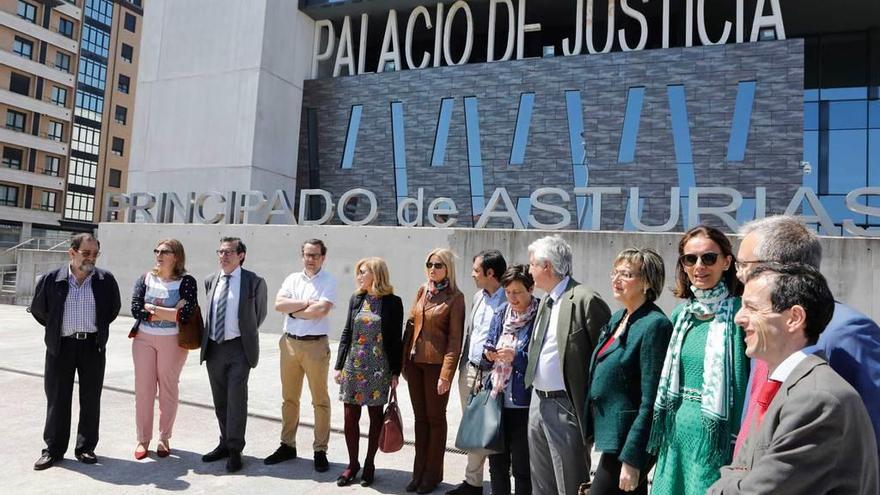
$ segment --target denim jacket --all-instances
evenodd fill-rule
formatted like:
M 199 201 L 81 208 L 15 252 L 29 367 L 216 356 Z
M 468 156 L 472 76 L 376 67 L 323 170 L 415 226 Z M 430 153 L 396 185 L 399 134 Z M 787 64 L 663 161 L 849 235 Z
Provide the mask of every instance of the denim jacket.
M 518 406 L 529 406 L 531 396 L 531 388 L 525 386 L 525 374 L 528 361 L 528 348 L 535 322 L 534 319 L 522 327 L 517 335 L 517 345 L 511 377 L 511 384 L 512 402 Z M 491 322 L 486 344 L 492 346 L 496 345 L 502 332 L 505 313 L 508 307 L 508 303 L 503 303 L 496 311 Z M 491 370 L 494 362 L 489 361 L 484 354 L 482 361 L 482 369 Z

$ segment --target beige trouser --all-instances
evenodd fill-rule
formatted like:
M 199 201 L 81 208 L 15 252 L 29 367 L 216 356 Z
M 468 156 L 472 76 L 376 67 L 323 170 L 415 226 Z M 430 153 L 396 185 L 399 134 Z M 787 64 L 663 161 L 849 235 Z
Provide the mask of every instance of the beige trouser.
M 304 376 L 308 381 L 314 412 L 314 435 L 313 450 L 327 452 L 329 442 L 331 405 L 328 390 L 328 377 L 330 354 L 329 342 L 326 336 L 316 340 L 295 340 L 283 334 L 280 341 L 280 369 L 282 388 L 282 424 L 281 443 L 296 448 L 296 435 L 300 417 L 300 401 Z
M 467 463 L 465 475 L 465 480 L 470 486 L 482 487 L 484 476 L 484 466 L 488 456 L 470 453 L 467 456 Z M 464 410 L 474 387 L 478 371 L 476 367 L 466 363 L 462 373 L 460 373 L 458 382 L 462 408 Z

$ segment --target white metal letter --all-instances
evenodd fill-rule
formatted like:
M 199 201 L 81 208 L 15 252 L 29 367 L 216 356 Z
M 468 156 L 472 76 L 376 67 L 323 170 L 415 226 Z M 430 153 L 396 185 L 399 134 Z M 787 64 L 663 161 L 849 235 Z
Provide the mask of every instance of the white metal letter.
M 593 40 L 594 10 L 594 0 L 587 0 L 586 38 L 588 53 L 592 54 L 599 53 L 606 53 L 610 52 L 613 46 L 615 32 L 614 28 L 615 0 L 608 0 L 607 17 L 607 29 L 605 46 L 602 51 L 597 52 Z
M 389 13 L 379 58 L 377 69 L 377 73 L 384 72 L 384 64 L 389 61 L 394 63 L 394 71 L 402 70 L 401 63 L 398 30 L 397 15 L 396 10 L 392 9 Z
M 776 39 L 781 40 L 786 39 L 781 8 L 780 10 L 779 0 L 770 0 L 771 12 L 769 15 L 763 15 L 764 5 L 764 0 L 757 0 L 756 8 L 750 38 L 751 43 L 757 41 L 760 29 L 766 27 L 771 27 L 775 28 L 776 35 Z
M 472 13 L 468 4 L 463 0 L 457 0 L 450 8 L 446 18 L 443 39 L 443 52 L 445 61 L 447 65 L 463 65 L 469 60 L 473 46 L 473 34 L 474 30 Z M 463 10 L 466 16 L 466 41 L 464 51 L 458 62 L 454 62 L 452 58 L 450 44 L 451 34 L 455 16 L 459 10 Z
M 504 54 L 499 61 L 507 61 L 512 57 L 515 44 L 515 11 L 511 0 L 490 0 L 489 11 L 489 21 L 487 45 L 487 62 L 495 61 L 495 48 L 494 41 L 496 29 L 497 11 L 497 4 L 502 3 L 507 7 L 508 13 L 507 41 Z
M 644 49 L 648 36 L 648 25 L 647 20 L 644 14 L 628 5 L 628 0 L 621 0 L 621 8 L 624 14 L 638 21 L 640 28 L 640 38 L 638 43 L 635 48 L 630 48 L 627 43 L 624 29 L 618 29 L 618 40 L 622 50 L 625 51 L 638 51 Z M 642 0 L 642 3 L 647 3 L 649 0 Z
M 422 59 L 419 65 L 414 64 L 412 56 L 412 40 L 415 24 L 419 16 L 424 17 L 427 29 L 429 30 L 433 27 L 428 10 L 423 6 L 417 6 L 411 13 L 408 20 L 407 25 L 405 41 L 405 54 L 407 65 L 409 69 L 422 69 L 427 67 L 430 63 L 430 56 L 427 52 L 423 53 Z
M 335 46 L 335 30 L 330 20 L 318 20 L 315 25 L 315 31 L 313 49 L 312 78 L 317 78 L 319 62 L 328 60 L 332 57 Z M 327 44 L 326 49 L 322 52 L 320 51 L 321 43 L 321 35 L 322 31 L 327 31 Z
M 564 56 L 578 55 L 581 53 L 583 45 L 583 26 L 582 22 L 583 18 L 583 0 L 577 0 L 576 5 L 574 47 L 570 49 L 569 38 L 562 39 L 562 48 Z
M 527 32 L 536 32 L 541 31 L 541 24 L 537 23 L 525 24 L 526 0 L 519 0 L 518 4 L 517 39 L 517 59 L 519 60 L 524 57 L 524 34 Z
M 345 16 L 340 34 L 339 49 L 337 52 L 333 73 L 333 77 L 338 77 L 344 65 L 348 70 L 348 75 L 355 75 L 355 68 L 354 53 L 352 43 L 351 21 L 349 16 Z

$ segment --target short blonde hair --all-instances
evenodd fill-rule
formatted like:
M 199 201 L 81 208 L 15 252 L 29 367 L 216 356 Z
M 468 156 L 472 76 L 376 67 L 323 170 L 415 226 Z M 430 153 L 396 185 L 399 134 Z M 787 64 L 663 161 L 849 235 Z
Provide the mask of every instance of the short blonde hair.
M 355 277 L 362 267 L 366 267 L 373 275 L 373 282 L 368 292 L 379 296 L 383 296 L 393 294 L 393 287 L 390 283 L 390 275 L 386 264 L 383 259 L 376 257 L 368 257 L 358 261 L 355 266 Z M 366 292 L 359 288 L 356 293 L 361 294 Z
M 425 262 L 429 262 L 432 256 L 437 256 L 446 267 L 448 280 L 452 289 L 457 289 L 455 274 L 454 253 L 450 250 L 446 248 L 436 248 L 427 254 Z M 426 267 L 426 274 L 428 273 L 428 269 Z
M 665 281 L 665 266 L 662 257 L 655 251 L 649 248 L 629 248 L 620 252 L 617 256 L 613 264 L 615 268 L 620 264 L 624 262 L 637 266 L 639 271 L 639 279 L 646 284 L 646 289 L 645 296 L 648 301 L 652 302 L 659 298 L 662 292 Z

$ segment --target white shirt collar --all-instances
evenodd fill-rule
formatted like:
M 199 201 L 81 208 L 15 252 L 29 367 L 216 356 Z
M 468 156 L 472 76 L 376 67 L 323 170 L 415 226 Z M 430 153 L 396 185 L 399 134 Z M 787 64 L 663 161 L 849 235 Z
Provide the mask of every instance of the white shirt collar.
M 565 276 L 550 292 L 550 296 L 553 300 L 555 304 L 558 300 L 569 284 L 570 278 L 569 276 Z
M 237 266 L 236 269 L 229 273 L 230 279 L 241 277 L 241 270 L 242 270 L 241 266 Z M 220 274 L 221 278 L 222 276 L 227 275 L 221 269 Z
M 796 366 L 809 356 L 802 351 L 797 351 L 786 358 L 772 373 L 769 378 L 776 381 L 783 382 L 787 379 Z

